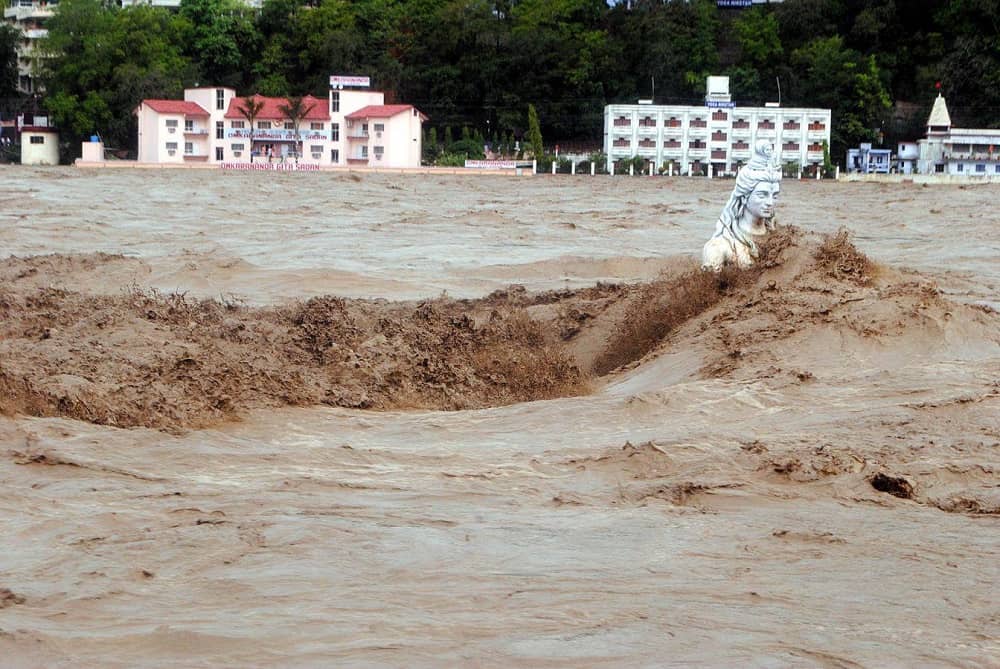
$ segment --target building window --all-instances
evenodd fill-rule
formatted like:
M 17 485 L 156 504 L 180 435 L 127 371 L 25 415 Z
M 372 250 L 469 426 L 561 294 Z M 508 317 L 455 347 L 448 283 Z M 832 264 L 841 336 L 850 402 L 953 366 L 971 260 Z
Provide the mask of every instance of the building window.
M 996 164 L 995 167 L 995 172 L 999 174 L 1000 174 L 1000 164 Z
M 944 171 L 944 165 L 942 164 L 936 164 L 935 167 L 935 172 L 938 173 L 943 173 Z
M 231 128 L 234 129 L 241 129 L 245 128 L 245 122 L 243 121 L 239 121 L 233 120 L 235 121 L 231 121 Z
M 187 119 L 185 121 L 185 132 L 193 132 L 194 128 L 193 120 Z
M 384 124 L 380 123 L 376 123 L 375 125 L 374 123 L 374 131 L 377 132 L 383 132 L 384 130 Z
M 41 135 L 32 135 L 30 138 L 30 144 L 45 144 L 45 137 Z
M 339 141 L 339 124 L 333 123 L 331 126 L 331 141 Z
M 224 122 L 220 121 L 216 121 L 216 139 L 224 139 Z
M 369 134 L 368 131 L 368 123 L 363 123 L 362 126 L 361 130 L 362 136 L 366 136 Z
M 244 151 L 244 147 L 245 148 L 243 143 L 233 143 L 231 146 L 232 151 L 236 152 L 240 152 Z
M 696 118 L 690 121 L 690 127 L 695 128 L 703 128 L 707 127 L 707 122 L 700 118 Z
M 368 149 L 367 145 L 363 145 L 361 148 L 361 155 L 362 159 L 367 159 L 368 157 Z
M 184 150 L 185 154 L 193 154 L 193 143 L 191 142 L 185 142 L 185 148 Z
M 167 119 L 165 122 L 166 127 L 169 132 L 175 132 L 178 126 L 178 122 L 177 119 Z
M 375 146 L 374 149 L 375 160 L 381 160 L 384 154 L 384 146 Z
M 313 145 L 310 147 L 311 153 L 316 154 L 321 154 L 323 150 L 323 146 L 321 145 Z
M 225 107 L 225 93 L 224 89 L 216 89 L 216 110 L 223 110 Z
M 758 122 L 757 128 L 762 129 L 769 130 L 775 128 L 775 124 L 773 121 L 764 119 Z
M 284 122 L 284 129 L 287 130 L 294 130 L 295 128 L 294 123 L 289 121 L 285 121 L 287 122 Z
M 784 130 L 800 130 L 800 125 L 797 121 L 792 120 L 784 122 L 783 127 Z
M 962 172 L 964 172 L 964 164 L 962 163 L 958 163 L 957 166 L 957 171 L 961 173 Z
M 983 164 L 977 164 L 976 167 L 976 172 L 979 173 L 985 173 L 985 168 L 987 167 Z
M 339 164 L 339 150 L 337 149 L 331 149 L 331 163 L 335 164 Z
M 215 160 L 220 161 L 224 160 L 224 149 L 221 147 L 216 147 L 215 152 Z
M 323 130 L 325 126 L 325 124 L 321 122 L 311 122 L 310 125 L 310 129 L 313 130 Z
M 712 121 L 727 121 L 728 117 L 727 113 L 722 111 L 715 111 L 712 115 Z
M 166 146 L 166 148 L 169 152 L 173 152 L 177 150 L 178 146 L 177 142 L 167 142 L 165 146 Z
M 665 127 L 681 127 L 682 121 L 674 117 L 672 117 L 664 121 Z
M 727 141 L 727 133 L 720 131 L 713 132 L 711 137 L 712 141 Z
M 262 130 L 267 130 L 271 129 L 271 121 L 257 121 L 257 129 Z
M 330 112 L 339 112 L 340 108 L 340 95 L 339 91 L 332 91 L 330 95 Z

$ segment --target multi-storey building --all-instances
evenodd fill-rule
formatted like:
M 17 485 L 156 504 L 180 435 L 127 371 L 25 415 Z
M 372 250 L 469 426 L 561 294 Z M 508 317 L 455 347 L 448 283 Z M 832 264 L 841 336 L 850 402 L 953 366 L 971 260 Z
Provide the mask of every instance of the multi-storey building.
M 704 106 L 654 105 L 651 101 L 606 106 L 604 116 L 604 144 L 609 170 L 615 161 L 638 156 L 657 166 L 674 163 L 679 174 L 703 174 L 711 165 L 713 175 L 732 174 L 749 159 L 756 141 L 763 139 L 773 143 L 783 163 L 794 163 L 800 167 L 822 164 L 824 157 L 824 142 L 830 143 L 831 111 L 827 109 L 787 108 L 769 104 L 763 107 L 739 107 L 732 104 L 728 94 L 728 78 L 710 76 L 710 86 L 719 85 L 722 93 L 709 92 Z
M 384 93 L 366 90 L 367 78 L 331 77 L 331 88 L 327 100 L 307 96 L 302 100 L 305 113 L 296 130 L 294 122 L 281 109 L 289 104 L 286 99 L 254 95 L 253 99 L 260 109 L 252 120 L 248 117 L 246 99 L 238 97 L 231 88 L 205 88 L 185 89 L 184 100 L 145 100 L 137 107 L 139 162 L 158 163 L 228 163 L 253 162 L 310 164 L 319 166 L 358 165 L 377 167 L 419 167 L 422 147 L 422 124 L 428 118 L 411 105 L 384 105 Z
M 973 129 L 953 128 L 945 100 L 940 94 L 936 98 L 927 122 L 927 136 L 917 142 L 919 157 L 916 162 L 918 171 L 923 174 L 944 174 L 960 176 L 1000 176 L 1000 129 Z
M 37 76 L 38 68 L 38 61 L 41 56 L 37 47 L 39 40 L 47 36 L 48 32 L 44 26 L 47 19 L 51 17 L 54 9 L 58 4 L 58 0 L 10 0 L 8 6 L 4 8 L 4 18 L 7 23 L 16 27 L 21 31 L 21 39 L 17 50 L 18 70 L 18 89 L 24 93 L 33 93 L 41 91 Z

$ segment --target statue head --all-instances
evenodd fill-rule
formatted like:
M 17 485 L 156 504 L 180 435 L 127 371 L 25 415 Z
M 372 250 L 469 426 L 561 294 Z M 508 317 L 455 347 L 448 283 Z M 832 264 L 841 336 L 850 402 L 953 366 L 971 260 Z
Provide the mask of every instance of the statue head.
M 767 224 L 774 215 L 774 208 L 780 188 L 781 168 L 774 155 L 773 146 L 765 140 L 761 140 L 756 143 L 754 153 L 750 161 L 739 169 L 732 194 L 720 217 L 720 222 L 726 227 L 732 229 L 737 226 L 744 235 L 757 235 L 764 234 Z

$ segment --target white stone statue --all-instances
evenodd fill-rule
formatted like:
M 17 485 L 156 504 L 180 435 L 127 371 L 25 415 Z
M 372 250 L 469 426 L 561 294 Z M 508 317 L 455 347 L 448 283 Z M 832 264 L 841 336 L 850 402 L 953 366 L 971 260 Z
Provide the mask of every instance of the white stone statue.
M 781 168 L 774 154 L 773 146 L 765 140 L 757 141 L 752 159 L 738 171 L 735 187 L 717 222 L 715 234 L 704 246 L 702 256 L 702 268 L 720 271 L 724 265 L 734 263 L 742 269 L 752 265 L 758 254 L 753 237 L 763 235 L 774 227 L 774 208 L 780 190 Z

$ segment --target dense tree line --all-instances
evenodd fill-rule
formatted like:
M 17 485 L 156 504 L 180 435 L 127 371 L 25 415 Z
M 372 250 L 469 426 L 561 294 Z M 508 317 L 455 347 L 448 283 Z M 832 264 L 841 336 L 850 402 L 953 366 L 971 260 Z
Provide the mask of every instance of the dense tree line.
M 633 0 L 610 5 L 604 0 L 268 0 L 256 11 L 237 0 L 183 0 L 179 12 L 140 5 L 120 10 L 101 0 L 62 0 L 48 26 L 47 105 L 57 121 L 76 139 L 100 130 L 110 145 L 128 147 L 135 145 L 134 107 L 144 97 L 179 97 L 185 85 L 227 85 L 244 94 L 324 96 L 331 73 L 368 74 L 390 101 L 411 102 L 431 117 L 431 124 L 442 136 L 445 129 L 470 127 L 490 140 L 512 136 L 527 141 L 528 105 L 534 105 L 547 144 L 577 140 L 599 143 L 604 105 L 653 97 L 657 103 L 699 103 L 708 74 L 729 74 L 735 102 L 754 106 L 779 99 L 784 105 L 832 108 L 834 157 L 859 141 L 887 142 L 919 135 L 939 80 L 957 124 L 995 126 L 1000 120 L 1000 0 L 794 0 L 746 9 L 719 9 L 714 1 Z

